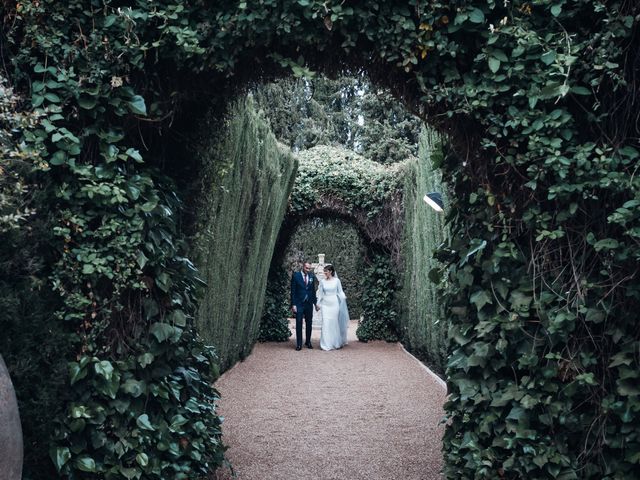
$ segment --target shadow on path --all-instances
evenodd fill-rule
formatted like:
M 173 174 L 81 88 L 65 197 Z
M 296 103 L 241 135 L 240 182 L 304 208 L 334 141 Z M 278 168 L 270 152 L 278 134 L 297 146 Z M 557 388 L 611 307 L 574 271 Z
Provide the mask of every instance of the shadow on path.
M 349 333 L 349 344 L 342 349 L 326 352 L 319 349 L 319 330 L 314 330 L 312 338 L 313 350 L 294 351 L 294 336 L 288 342 L 257 344 L 249 357 L 224 374 L 215 384 L 222 396 L 219 411 L 224 418 L 223 431 L 228 456 L 240 480 L 338 479 L 387 480 L 423 480 L 440 479 L 443 405 L 446 393 L 442 385 L 416 360 L 407 354 L 400 345 L 383 342 L 360 343 L 355 337 L 356 321 L 352 321 Z M 232 478 L 229 471 L 218 472 L 215 478 L 221 480 Z

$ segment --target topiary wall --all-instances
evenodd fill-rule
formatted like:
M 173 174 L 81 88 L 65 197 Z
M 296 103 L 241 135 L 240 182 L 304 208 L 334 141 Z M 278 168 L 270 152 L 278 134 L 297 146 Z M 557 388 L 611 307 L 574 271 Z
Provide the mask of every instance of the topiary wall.
M 251 99 L 237 101 L 231 106 L 220 132 L 203 132 L 203 136 L 210 135 L 210 142 L 205 142 L 198 153 L 203 159 L 204 171 L 194 243 L 195 262 L 207 285 L 199 306 L 196 322 L 203 338 L 215 347 L 222 372 L 250 353 L 259 335 L 259 325 L 262 314 L 269 269 L 276 239 L 285 212 L 297 165 L 287 148 L 278 144 L 267 123 L 255 110 Z
M 403 234 L 403 253 L 404 265 L 401 271 L 400 312 L 398 319 L 398 330 L 401 340 L 408 350 L 443 375 L 446 363 L 448 320 L 444 310 L 443 294 L 433 279 L 433 273 L 442 268 L 440 263 L 434 258 L 434 254 L 448 234 L 443 214 L 436 212 L 423 201 L 422 197 L 429 192 L 440 192 L 443 196 L 445 204 L 449 204 L 445 188 L 441 181 L 441 174 L 436 168 L 443 154 L 441 137 L 434 131 L 424 128 L 420 136 L 418 157 L 411 165 L 411 169 L 407 172 L 404 193 L 404 206 L 405 222 Z

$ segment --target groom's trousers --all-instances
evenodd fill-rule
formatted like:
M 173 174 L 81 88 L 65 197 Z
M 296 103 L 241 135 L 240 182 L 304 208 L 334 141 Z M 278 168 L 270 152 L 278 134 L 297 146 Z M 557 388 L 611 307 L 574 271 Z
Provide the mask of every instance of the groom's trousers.
M 305 301 L 300 309 L 298 305 L 296 315 L 296 346 L 301 347 L 302 345 L 302 322 L 304 317 L 305 323 L 305 344 L 311 344 L 313 311 L 313 305 L 309 301 Z

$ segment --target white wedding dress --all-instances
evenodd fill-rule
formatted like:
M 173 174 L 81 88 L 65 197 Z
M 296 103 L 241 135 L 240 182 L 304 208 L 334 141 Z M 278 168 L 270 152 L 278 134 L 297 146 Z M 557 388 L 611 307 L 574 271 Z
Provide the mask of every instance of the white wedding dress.
M 341 282 L 336 276 L 330 279 L 321 280 L 319 286 L 317 294 L 317 303 L 320 307 L 320 312 L 322 319 L 320 346 L 322 350 L 328 350 L 337 349 L 347 344 L 347 332 L 349 324 L 349 315 L 347 306 L 346 297 L 342 289 Z

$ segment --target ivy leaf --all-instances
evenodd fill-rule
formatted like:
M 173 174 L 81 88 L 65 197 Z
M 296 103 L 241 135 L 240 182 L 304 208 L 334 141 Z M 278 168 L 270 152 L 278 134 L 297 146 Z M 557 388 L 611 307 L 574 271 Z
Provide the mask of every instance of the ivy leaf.
M 491 298 L 485 290 L 479 290 L 470 296 L 470 302 L 476 305 L 477 311 L 481 310 L 484 305 L 493 303 Z
M 66 152 L 62 151 L 63 150 L 59 150 L 54 153 L 49 161 L 50 165 L 61 165 L 66 163 L 67 156 Z
M 157 322 L 152 324 L 150 328 L 150 333 L 155 336 L 158 342 L 163 342 L 170 338 L 174 331 L 174 327 L 166 323 Z
M 132 379 L 128 379 L 120 387 L 122 391 L 129 394 L 135 398 L 139 397 L 144 391 L 145 384 L 143 382 Z
M 85 472 L 96 472 L 96 465 L 94 459 L 87 456 L 83 456 L 76 459 L 75 464 L 78 469 Z
M 176 309 L 176 310 L 172 312 L 171 317 L 172 322 L 176 325 L 182 327 L 186 326 L 187 320 L 187 318 L 183 311 L 179 309 Z
M 97 103 L 96 99 L 92 98 L 84 97 L 79 97 L 78 102 L 79 106 L 84 109 L 89 110 L 94 109 L 97 104 Z
M 469 15 L 469 20 L 474 23 L 483 23 L 485 19 L 485 17 L 483 11 L 477 8 L 474 8 Z
M 152 363 L 154 359 L 154 355 L 152 353 L 148 352 L 137 357 L 138 362 L 142 368 L 144 368 Z
M 46 99 L 53 103 L 60 103 L 61 101 L 60 97 L 56 94 L 51 92 L 47 92 L 44 96 Z
M 74 385 L 78 381 L 84 378 L 88 373 L 85 367 L 81 367 L 80 363 L 75 362 L 71 362 L 69 365 L 70 385 Z
M 492 72 L 495 73 L 499 70 L 501 63 L 497 58 L 493 57 L 489 57 L 488 60 L 489 67 Z
M 550 10 L 551 14 L 555 17 L 559 16 L 562 10 L 562 5 L 560 4 L 556 4 L 552 6 Z
M 134 160 L 139 163 L 142 163 L 143 160 L 141 155 L 137 149 L 132 148 L 128 148 L 125 153 L 128 156 Z
M 69 461 L 71 457 L 71 453 L 68 447 L 59 447 L 50 450 L 50 456 L 58 472 L 60 472 L 60 469 Z
M 616 240 L 612 238 L 608 238 L 599 241 L 595 243 L 594 247 L 596 251 L 607 250 L 612 250 L 618 248 L 619 244 L 620 243 Z
M 557 55 L 555 51 L 552 50 L 543 54 L 542 54 L 540 58 L 541 58 L 542 62 L 548 65 L 552 64 L 555 60 Z
M 145 101 L 143 97 L 139 95 L 134 95 L 128 102 L 129 108 L 134 114 L 146 116 L 147 114 Z
M 111 380 L 114 369 L 111 363 L 107 360 L 96 363 L 94 367 L 97 374 L 101 376 L 107 380 Z
M 150 423 L 149 418 L 147 414 L 142 414 L 137 418 L 136 423 L 141 429 L 149 430 L 151 431 L 155 431 L 155 427 Z
M 120 472 L 123 476 L 129 480 L 131 480 L 135 478 L 139 478 L 142 473 L 139 468 L 133 467 L 132 468 L 128 467 L 120 466 L 119 468 Z
M 578 86 L 574 86 L 570 88 L 570 92 L 577 95 L 581 95 L 586 96 L 591 95 L 591 91 L 584 87 Z
M 145 252 L 139 251 L 136 260 L 140 269 L 143 269 L 146 264 L 147 264 L 148 260 L 148 259 L 144 253 Z
M 136 461 L 140 466 L 145 467 L 148 465 L 149 461 L 147 454 L 146 454 L 142 452 L 136 455 Z

